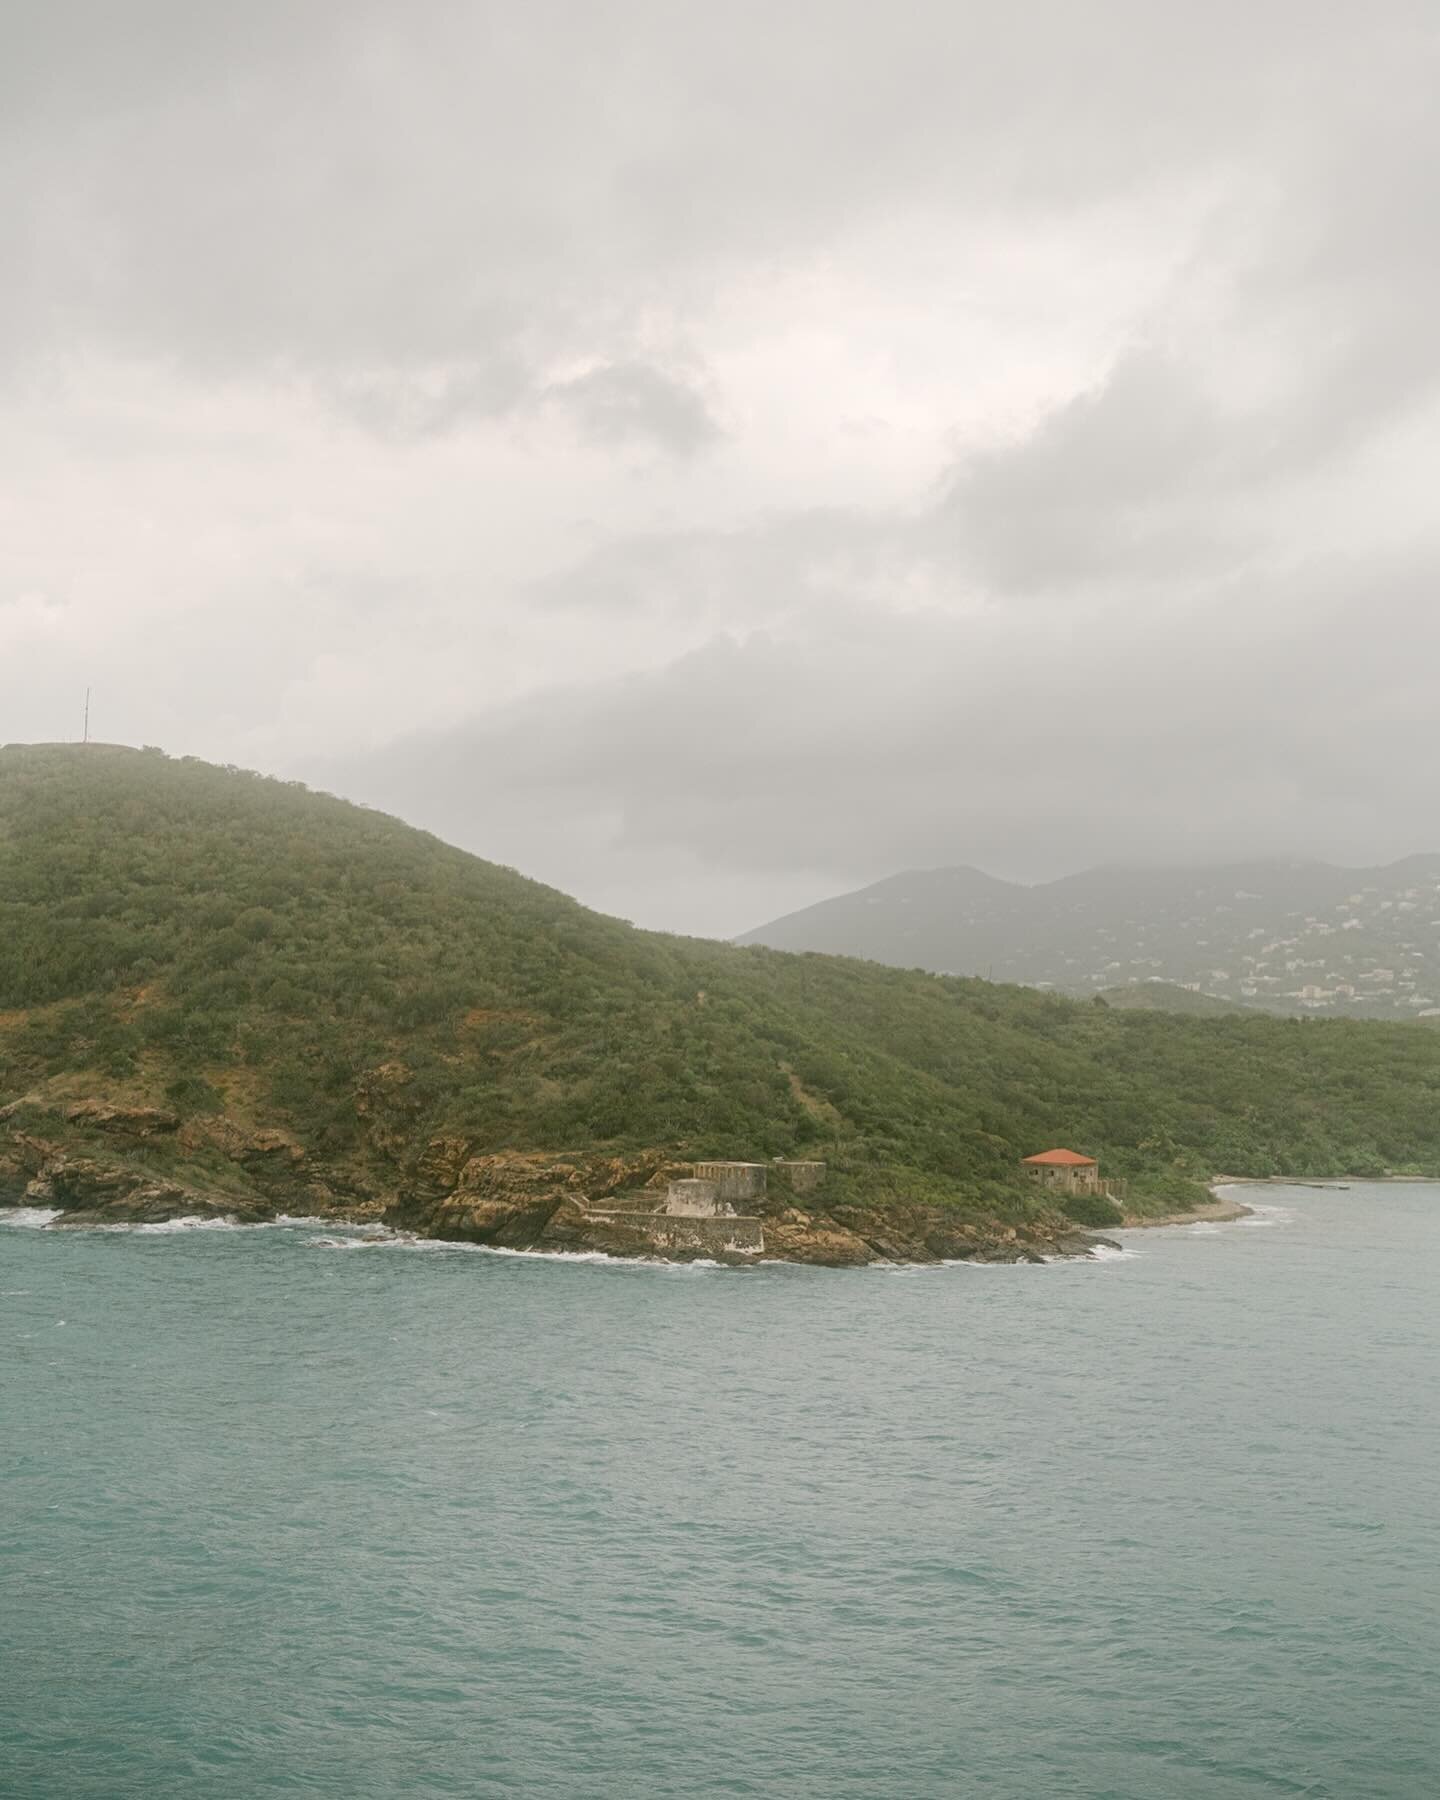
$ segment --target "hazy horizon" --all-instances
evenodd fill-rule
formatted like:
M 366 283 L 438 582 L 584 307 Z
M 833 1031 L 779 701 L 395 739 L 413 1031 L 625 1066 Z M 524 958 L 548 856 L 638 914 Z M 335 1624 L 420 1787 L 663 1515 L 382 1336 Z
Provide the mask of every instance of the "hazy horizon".
M 1417 852 L 1437 782 L 1440 534 L 1428 482 L 1440 430 L 1439 19 L 1417 0 L 1385 6 L 1059 4 L 734 5 L 721 14 L 649 0 L 391 8 L 368 1 L 228 9 L 55 0 L 11 8 L 0 42 L 0 211 L 10 256 L 0 306 L 0 739 L 77 737 L 87 685 L 94 733 L 276 772 L 378 806 L 638 923 L 725 937 L 906 868 L 967 863 L 1028 883 L 1103 864 L 1301 855 L 1363 867 Z
M 1318 854 L 1284 853 L 1257 853 L 1249 857 L 1147 859 L 1139 856 L 1060 869 L 1051 873 L 1029 877 L 965 862 L 906 866 L 841 886 L 831 886 L 814 892 L 783 910 L 726 931 L 650 924 L 600 904 L 580 890 L 546 878 L 534 870 L 512 863 L 519 873 L 562 889 L 595 910 L 621 917 L 646 928 L 730 941 L 831 899 L 840 899 L 896 880 L 966 872 L 1003 886 L 1041 888 L 1097 874 L 1133 874 L 1218 873 L 1230 867 L 1273 865 L 1279 867 L 1308 866 L 1327 867 L 1343 873 L 1366 874 L 1415 860 L 1440 859 L 1440 850 L 1413 849 L 1372 863 L 1348 862 Z M 361 798 L 317 787 L 317 791 L 375 810 L 382 811 L 489 861 L 503 861 L 452 833 L 434 829 L 390 807 L 378 808 Z M 91 738 L 88 746 L 95 750 L 158 751 L 168 756 L 188 753 L 165 751 L 162 746 L 132 744 Z M 82 739 L 36 740 L 31 747 L 85 747 Z M 247 772 L 279 780 L 298 779 L 254 768 Z

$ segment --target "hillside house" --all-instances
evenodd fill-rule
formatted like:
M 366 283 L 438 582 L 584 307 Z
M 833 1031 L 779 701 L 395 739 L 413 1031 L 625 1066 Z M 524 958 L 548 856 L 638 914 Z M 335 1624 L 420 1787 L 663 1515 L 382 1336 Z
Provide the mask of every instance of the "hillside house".
M 1028 1177 L 1046 1187 L 1065 1194 L 1093 1193 L 1104 1194 L 1107 1186 L 1101 1182 L 1096 1160 L 1065 1148 L 1055 1148 L 1023 1159 L 1021 1166 Z

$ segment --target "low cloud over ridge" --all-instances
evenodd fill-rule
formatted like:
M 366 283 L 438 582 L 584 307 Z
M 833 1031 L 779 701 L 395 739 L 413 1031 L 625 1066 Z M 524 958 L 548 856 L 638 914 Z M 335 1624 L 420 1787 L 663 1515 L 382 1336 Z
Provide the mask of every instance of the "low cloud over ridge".
M 0 70 L 0 205 L 15 274 L 1 295 L 0 737 L 67 736 L 88 682 L 102 733 L 286 771 L 379 802 L 642 921 L 724 932 L 901 865 L 961 860 L 1034 876 L 1113 857 L 1297 850 L 1357 860 L 1427 847 L 1439 543 L 1427 484 L 1440 416 L 1437 29 L 1431 7 L 1102 5 L 737 6 L 722 16 L 640 0 L 592 6 L 255 6 L 245 18 L 152 0 L 125 11 L 61 0 L 19 8 Z

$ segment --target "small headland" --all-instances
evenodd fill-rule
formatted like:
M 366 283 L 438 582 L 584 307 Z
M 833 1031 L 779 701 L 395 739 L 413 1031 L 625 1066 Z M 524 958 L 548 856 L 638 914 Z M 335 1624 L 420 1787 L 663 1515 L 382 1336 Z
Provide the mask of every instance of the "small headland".
M 289 1215 L 388 1227 L 426 1238 L 518 1250 L 684 1261 L 709 1260 L 740 1268 L 779 1260 L 836 1267 L 953 1261 L 1036 1262 L 1091 1253 L 1098 1239 L 1056 1208 L 1023 1204 L 1014 1210 L 895 1192 L 874 1198 L 847 1173 L 817 1160 L 685 1161 L 663 1148 L 629 1154 L 486 1152 L 462 1136 L 435 1137 L 387 1184 L 374 1169 L 318 1156 L 287 1130 L 216 1116 L 187 1120 L 161 1106 L 86 1096 L 60 1109 L 38 1094 L 0 1108 L 0 1204 L 53 1209 L 55 1229 L 212 1218 L 253 1224 Z

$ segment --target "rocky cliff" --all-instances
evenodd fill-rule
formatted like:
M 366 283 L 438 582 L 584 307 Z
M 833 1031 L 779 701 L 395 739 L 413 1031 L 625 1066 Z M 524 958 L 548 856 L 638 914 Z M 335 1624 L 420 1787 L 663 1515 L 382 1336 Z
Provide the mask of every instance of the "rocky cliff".
M 691 1168 L 661 1149 L 626 1155 L 476 1152 L 463 1136 L 431 1138 L 388 1183 L 354 1167 L 329 1165 L 288 1132 L 222 1115 L 186 1120 L 161 1106 L 87 1094 L 58 1110 L 48 1097 L 32 1094 L 0 1110 L 0 1204 L 53 1207 L 60 1227 L 221 1216 L 252 1223 L 285 1214 L 385 1225 L 426 1237 L 515 1249 L 690 1260 L 707 1255 L 739 1265 L 759 1260 L 753 1251 L 724 1248 L 724 1234 L 673 1229 L 661 1243 L 644 1216 L 659 1205 L 668 1182 Z M 1030 1260 L 1086 1252 L 1096 1241 L 1059 1214 L 1041 1213 L 1018 1224 L 935 1205 L 868 1206 L 795 1191 L 782 1176 L 754 1209 L 763 1230 L 763 1258 L 849 1268 L 879 1261 Z M 376 1088 L 404 1091 L 393 1072 L 360 1096 L 382 1140 L 393 1129 L 391 1108 L 374 1105 Z

